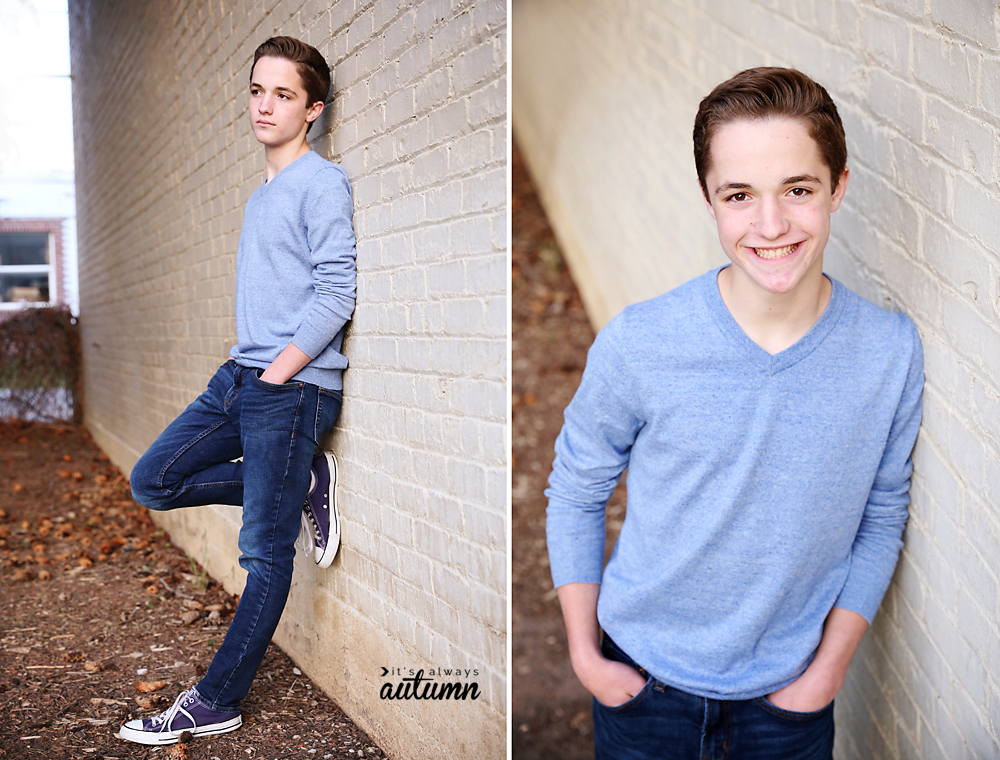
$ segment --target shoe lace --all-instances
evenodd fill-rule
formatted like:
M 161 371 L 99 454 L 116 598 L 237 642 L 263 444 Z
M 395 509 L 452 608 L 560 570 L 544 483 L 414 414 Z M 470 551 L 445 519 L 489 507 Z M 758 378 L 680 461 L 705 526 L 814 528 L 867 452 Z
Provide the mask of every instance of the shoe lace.
M 318 526 L 312 513 L 307 496 L 301 516 L 299 539 L 299 545 L 308 557 L 313 557 L 315 548 L 315 536 L 318 531 Z M 316 476 L 314 470 L 310 474 L 310 483 L 309 492 L 311 494 L 316 484 Z
M 174 718 L 180 713 L 186 716 L 191 722 L 191 727 L 185 730 L 193 730 L 198 726 L 192 714 L 183 708 L 196 702 L 193 689 L 180 693 L 170 708 L 151 719 L 151 726 L 155 727 L 162 722 L 159 732 L 172 732 L 171 725 Z
M 299 539 L 299 545 L 308 557 L 312 557 L 315 549 L 314 530 L 314 520 L 310 510 L 304 506 L 301 516 Z

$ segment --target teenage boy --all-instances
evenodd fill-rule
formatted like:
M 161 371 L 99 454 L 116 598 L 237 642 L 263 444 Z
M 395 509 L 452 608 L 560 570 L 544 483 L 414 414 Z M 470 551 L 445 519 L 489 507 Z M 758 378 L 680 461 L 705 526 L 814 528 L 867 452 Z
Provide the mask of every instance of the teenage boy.
M 596 758 L 824 759 L 833 756 L 833 697 L 893 575 L 907 514 L 911 454 L 921 419 L 922 349 L 915 327 L 907 317 L 881 310 L 822 273 L 830 222 L 848 186 L 846 141 L 837 109 L 825 89 L 794 69 L 762 68 L 745 71 L 717 87 L 700 105 L 694 128 L 695 161 L 702 193 L 730 263 L 648 302 L 632 305 L 602 329 L 591 349 L 580 388 L 566 411 L 550 481 L 547 532 L 553 577 L 565 619 L 572 665 L 581 682 L 593 694 Z M 624 468 L 628 468 L 627 516 L 607 567 L 602 571 L 606 502 Z
M 345 171 L 310 151 L 305 135 L 322 111 L 330 86 L 330 69 L 318 50 L 288 36 L 269 39 L 256 50 L 250 75 L 249 114 L 254 137 L 265 146 L 266 178 L 247 201 L 237 257 L 236 298 L 237 344 L 202 394 L 159 437 L 131 471 L 131 489 L 136 500 L 155 511 L 217 503 L 243 506 L 239 545 L 248 579 L 232 623 L 206 674 L 196 686 L 180 694 L 170 709 L 152 718 L 128 721 L 119 732 L 124 739 L 143 744 L 173 744 L 185 730 L 194 736 L 225 733 L 241 726 L 240 703 L 247 693 L 284 609 L 291 581 L 296 536 L 301 529 L 313 541 L 315 562 L 328 567 L 340 542 L 335 500 L 336 470 L 332 456 L 313 456 L 320 439 L 334 424 L 342 403 L 342 372 L 348 364 L 341 351 L 344 328 L 355 307 L 356 273 L 351 190 Z

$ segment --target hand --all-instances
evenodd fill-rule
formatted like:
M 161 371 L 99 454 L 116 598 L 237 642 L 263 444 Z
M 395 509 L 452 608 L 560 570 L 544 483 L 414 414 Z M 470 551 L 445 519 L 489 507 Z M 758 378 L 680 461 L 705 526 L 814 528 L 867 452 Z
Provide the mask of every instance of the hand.
M 308 364 L 311 360 L 309 356 L 296 347 L 293 343 L 289 343 L 260 376 L 261 381 L 277 385 L 284 384 Z
M 822 638 L 813 661 L 796 681 L 768 696 L 768 700 L 777 707 L 794 712 L 813 712 L 823 708 L 832 702 L 842 685 L 850 662 L 868 626 L 867 620 L 858 613 L 834 606 L 826 619 Z
M 788 711 L 806 713 L 821 710 L 832 702 L 839 690 L 840 684 L 831 683 L 828 679 L 816 677 L 807 669 L 797 680 L 773 693 L 767 696 L 768 701 L 775 706 Z
M 630 700 L 643 689 L 647 680 L 632 667 L 620 662 L 608 659 L 598 654 L 598 656 L 590 659 L 584 664 L 574 668 L 580 681 L 600 703 L 608 707 L 616 707 Z
M 288 378 L 281 379 L 277 372 L 273 370 L 273 362 L 259 377 L 263 382 L 276 385 L 280 385 L 287 381 Z

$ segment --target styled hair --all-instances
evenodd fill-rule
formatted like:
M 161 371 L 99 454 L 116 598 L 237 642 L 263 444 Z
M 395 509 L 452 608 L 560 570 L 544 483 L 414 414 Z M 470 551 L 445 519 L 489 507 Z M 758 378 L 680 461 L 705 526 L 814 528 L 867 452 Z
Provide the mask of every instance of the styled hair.
M 256 63 L 262 57 L 272 57 L 285 59 L 295 64 L 306 91 L 309 107 L 316 102 L 325 102 L 329 93 L 331 81 L 330 68 L 320 52 L 315 48 L 295 38 L 287 36 L 277 36 L 269 39 L 259 45 L 255 52 L 249 80 L 253 81 L 253 74 Z M 307 128 L 307 134 L 312 125 L 311 121 Z
M 801 121 L 818 147 L 821 159 L 831 172 L 832 189 L 836 188 L 847 161 L 847 152 L 845 132 L 835 104 L 826 89 L 798 70 L 778 67 L 759 67 L 742 71 L 714 88 L 701 102 L 695 120 L 693 134 L 695 163 L 699 182 L 706 200 L 710 200 L 705 178 L 711 167 L 711 142 L 718 129 L 731 122 L 741 120 L 757 120 L 780 117 Z

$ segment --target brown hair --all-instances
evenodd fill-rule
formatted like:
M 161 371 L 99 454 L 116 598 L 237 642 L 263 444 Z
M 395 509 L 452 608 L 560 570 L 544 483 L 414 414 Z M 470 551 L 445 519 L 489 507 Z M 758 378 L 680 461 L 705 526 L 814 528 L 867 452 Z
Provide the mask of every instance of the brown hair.
M 711 140 L 719 128 L 732 121 L 784 117 L 802 121 L 819 149 L 820 157 L 831 173 L 832 189 L 836 187 L 847 162 L 847 150 L 844 129 L 836 107 L 826 89 L 801 72 L 794 69 L 774 67 L 760 67 L 745 70 L 717 86 L 701 102 L 695 119 L 693 135 L 695 164 L 699 181 L 706 200 L 710 200 L 705 178 L 711 167 Z
M 330 69 L 322 55 L 317 49 L 295 38 L 287 36 L 277 36 L 269 39 L 259 45 L 255 52 L 249 80 L 253 81 L 254 67 L 259 59 L 266 56 L 285 59 L 295 64 L 306 91 L 309 106 L 318 101 L 325 102 L 329 93 L 331 81 Z M 312 125 L 311 121 L 307 128 L 307 134 Z

